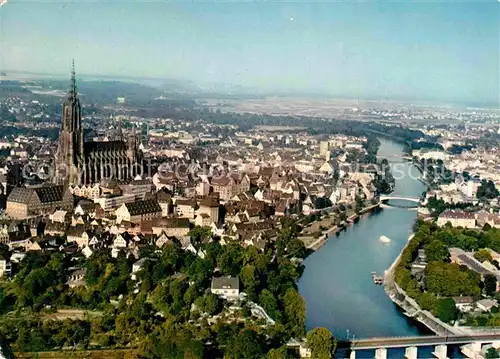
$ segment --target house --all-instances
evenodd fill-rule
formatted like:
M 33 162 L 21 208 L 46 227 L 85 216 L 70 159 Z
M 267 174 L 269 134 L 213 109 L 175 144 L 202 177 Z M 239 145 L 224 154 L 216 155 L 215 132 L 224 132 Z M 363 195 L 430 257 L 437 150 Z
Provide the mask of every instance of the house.
M 461 312 L 467 312 L 471 310 L 472 309 L 472 305 L 474 301 L 473 297 L 469 296 L 460 296 L 458 297 L 453 297 L 452 299 L 454 300 L 456 308 Z
M 7 199 L 6 215 L 15 219 L 24 219 L 31 216 L 42 215 L 51 213 L 58 209 L 69 211 L 73 210 L 73 197 L 68 187 L 60 185 L 51 185 L 53 184 L 34 187 L 16 187 L 12 190 Z
M 42 248 L 39 242 L 35 241 L 28 240 L 26 244 L 26 251 L 41 251 L 42 249 Z
M 187 236 L 190 230 L 191 225 L 188 218 L 158 218 L 152 222 L 152 233 L 156 235 L 160 235 L 164 232 L 167 236 L 178 237 Z
M 85 285 L 85 281 L 86 269 L 72 268 L 74 269 L 70 269 L 70 271 L 68 275 L 67 284 L 70 288 L 72 288 Z
M 204 214 L 208 215 L 210 219 L 210 223 L 218 223 L 219 221 L 219 205 L 218 201 L 214 198 L 206 198 L 202 200 L 201 200 L 199 204 L 199 207 L 198 214 Z
M 221 296 L 228 299 L 234 299 L 238 297 L 240 292 L 239 283 L 238 277 L 220 277 L 218 278 L 213 278 L 211 282 L 211 293 Z
M 116 217 L 117 223 L 121 223 L 123 221 L 134 223 L 138 223 L 144 221 L 152 220 L 158 218 L 162 216 L 162 209 L 156 200 L 150 199 L 146 200 L 129 203 L 125 203 L 120 206 L 116 211 Z
M 197 204 L 196 200 L 192 199 L 176 199 L 175 204 L 175 211 L 177 215 L 179 218 L 183 218 L 194 219 L 195 217 L 195 212 L 197 208 Z
M 66 216 L 68 212 L 63 210 L 55 210 L 49 217 L 49 219 L 53 222 L 61 223 L 65 223 L 66 221 Z
M 74 210 L 74 214 L 77 215 L 83 216 L 84 215 L 90 215 L 92 218 L 95 211 L 96 206 L 94 202 L 87 200 L 80 200 L 77 204 Z
M 11 273 L 11 269 L 12 269 L 10 261 L 6 258 L 0 255 L 0 277 L 5 276 L 9 276 Z
M 83 225 L 79 225 L 75 227 L 70 227 L 67 231 L 67 242 L 76 242 L 80 248 L 82 248 L 87 245 L 89 244 L 89 234 Z
M 167 244 L 174 244 L 173 237 L 170 237 L 168 236 L 164 233 L 162 233 L 157 240 L 156 239 L 155 245 L 160 248 Z
M 94 247 L 96 247 L 99 243 L 99 238 L 98 240 L 97 236 L 93 236 L 89 241 L 88 245 Z
M 202 213 L 197 215 L 194 221 L 195 226 L 199 226 L 202 227 L 206 226 L 210 226 L 212 222 L 210 217 L 209 215 L 205 213 Z
M 98 198 L 100 194 L 101 190 L 99 184 L 95 183 L 96 184 L 82 185 L 80 186 L 78 185 L 70 188 L 71 193 L 75 196 L 80 197 L 91 199 Z
M 497 302 L 495 300 L 487 299 L 483 299 L 481 300 L 480 300 L 475 303 L 478 309 L 484 312 L 489 312 L 492 308 L 496 306 Z
M 132 267 L 131 278 L 133 280 L 137 280 L 137 273 L 141 270 L 142 270 L 147 261 L 151 259 L 148 258 L 142 258 L 137 261 L 133 263 Z
M 473 213 L 455 210 L 447 210 L 439 215 L 437 222 L 438 226 L 444 226 L 449 222 L 453 227 L 474 228 L 476 227 L 476 221 L 475 214 Z
M 211 185 L 214 193 L 218 193 L 221 200 L 228 201 L 234 196 L 240 193 L 249 191 L 250 187 L 250 181 L 249 176 L 245 174 L 241 175 L 233 173 L 221 178 L 216 178 L 212 179 Z
M 261 209 L 254 207 L 249 207 L 251 208 L 247 208 L 244 213 L 247 217 L 249 222 L 258 222 L 262 219 L 261 218 L 260 216 L 262 212 Z
M 93 253 L 92 249 L 87 245 L 82 249 L 82 253 L 87 259 L 91 257 Z
M 2 227 L 0 224 L 0 243 L 4 243 L 5 244 L 9 242 L 9 238 L 10 238 L 8 229 L 7 225 L 3 225 Z
M 309 358 L 312 356 L 312 352 L 310 348 L 308 347 L 306 343 L 301 343 L 299 347 L 299 354 L 300 358 Z
M 46 223 L 44 228 L 43 230 L 43 234 L 48 235 L 56 236 L 60 236 L 64 234 L 66 231 L 67 226 L 65 223 L 55 222 L 49 222 L 47 223 Z
M 173 213 L 172 197 L 171 194 L 166 191 L 165 189 L 160 189 L 156 194 L 156 198 L 159 204 L 162 209 L 162 216 L 165 217 Z
M 319 172 L 328 174 L 329 175 L 333 173 L 334 172 L 334 168 L 333 167 L 330 163 L 325 161 L 325 163 L 319 168 Z
M 135 202 L 135 195 L 130 194 L 128 195 L 106 194 L 101 197 L 94 199 L 94 203 L 99 204 L 102 209 L 105 213 L 111 213 L 117 209 L 121 206 L 126 203 L 130 203 Z M 98 211 L 98 208 L 95 209 Z
M 136 200 L 145 200 L 146 194 L 151 193 L 154 187 L 153 182 L 149 179 L 134 179 L 129 183 L 120 185 L 121 190 L 124 195 L 134 195 Z
M 125 237 L 128 237 L 124 234 L 118 234 L 113 241 L 113 248 L 127 248 L 128 244 L 128 239 Z

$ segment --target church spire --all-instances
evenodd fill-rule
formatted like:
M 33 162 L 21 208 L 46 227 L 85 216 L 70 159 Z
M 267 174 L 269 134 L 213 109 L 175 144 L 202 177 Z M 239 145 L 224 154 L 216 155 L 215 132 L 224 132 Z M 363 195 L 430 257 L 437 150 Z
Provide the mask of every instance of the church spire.
M 72 69 L 71 74 L 70 87 L 69 94 L 70 98 L 75 98 L 76 96 L 76 82 L 75 71 L 74 58 L 72 61 Z

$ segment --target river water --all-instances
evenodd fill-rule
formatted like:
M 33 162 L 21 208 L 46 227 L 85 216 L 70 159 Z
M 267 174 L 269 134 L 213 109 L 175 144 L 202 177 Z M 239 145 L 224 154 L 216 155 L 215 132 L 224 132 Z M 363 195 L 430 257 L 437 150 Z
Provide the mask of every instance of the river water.
M 299 291 L 307 303 L 307 316 L 306 325 L 308 329 L 315 327 L 326 327 L 339 339 L 380 336 L 404 336 L 424 334 L 432 334 L 403 315 L 386 294 L 381 286 L 376 286 L 372 281 L 371 272 L 375 271 L 380 275 L 389 267 L 408 241 L 417 212 L 401 208 L 389 208 L 366 214 L 357 222 L 338 234 L 329 238 L 325 245 L 305 260 L 305 270 L 298 284 Z M 406 175 L 397 177 L 394 194 L 419 197 L 426 188 L 418 179 L 419 175 L 418 171 L 411 163 L 388 157 L 394 172 L 401 171 Z M 379 157 L 383 157 L 402 154 L 403 146 L 390 140 L 380 139 Z M 392 239 L 388 245 L 378 240 L 382 234 Z

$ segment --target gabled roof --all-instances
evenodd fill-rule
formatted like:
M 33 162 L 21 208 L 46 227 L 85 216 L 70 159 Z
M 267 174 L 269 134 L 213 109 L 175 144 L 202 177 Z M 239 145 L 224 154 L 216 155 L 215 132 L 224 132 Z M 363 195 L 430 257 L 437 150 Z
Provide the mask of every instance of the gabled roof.
M 189 228 L 190 224 L 189 219 L 185 218 L 158 218 L 153 221 L 152 224 L 153 227 L 174 228 Z
M 28 188 L 22 187 L 15 187 L 9 195 L 8 201 L 13 202 L 27 204 L 34 192 L 38 196 L 39 200 L 43 203 L 58 202 L 63 200 L 64 194 L 64 187 L 61 185 L 42 185 L 44 186 Z
M 50 186 L 45 186 L 34 188 L 34 190 L 42 203 L 45 203 L 62 201 L 64 196 L 64 187 L 61 185 L 48 185 Z
M 157 201 L 151 199 L 149 200 L 138 201 L 130 203 L 126 203 L 125 205 L 131 216 L 147 214 L 149 213 L 162 212 L 162 210 Z
M 11 202 L 22 203 L 27 204 L 29 201 L 34 191 L 31 189 L 23 187 L 15 187 L 11 192 L 8 197 L 8 201 Z
M 219 203 L 218 203 L 217 199 L 216 199 L 212 197 L 207 197 L 200 201 L 199 205 L 201 206 L 199 207 L 219 207 Z
M 167 203 L 171 202 L 172 198 L 172 195 L 167 191 L 163 188 L 156 193 L 156 198 L 159 203 Z
M 213 278 L 211 284 L 211 288 L 214 289 L 235 289 L 239 290 L 239 281 L 238 277 L 221 277 L 219 278 Z

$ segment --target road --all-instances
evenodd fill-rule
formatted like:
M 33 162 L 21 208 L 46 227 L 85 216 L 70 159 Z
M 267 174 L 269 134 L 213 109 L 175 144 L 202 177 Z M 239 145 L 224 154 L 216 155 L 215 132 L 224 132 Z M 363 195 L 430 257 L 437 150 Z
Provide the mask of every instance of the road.
M 446 344 L 465 344 L 473 342 L 484 342 L 486 343 L 496 341 L 500 341 L 500 329 L 498 332 L 473 335 L 469 336 L 427 336 L 409 337 L 375 338 L 357 339 L 351 343 L 351 348 L 360 350 L 363 349 L 373 349 L 385 347 L 396 348 L 400 347 L 417 346 L 437 345 Z

